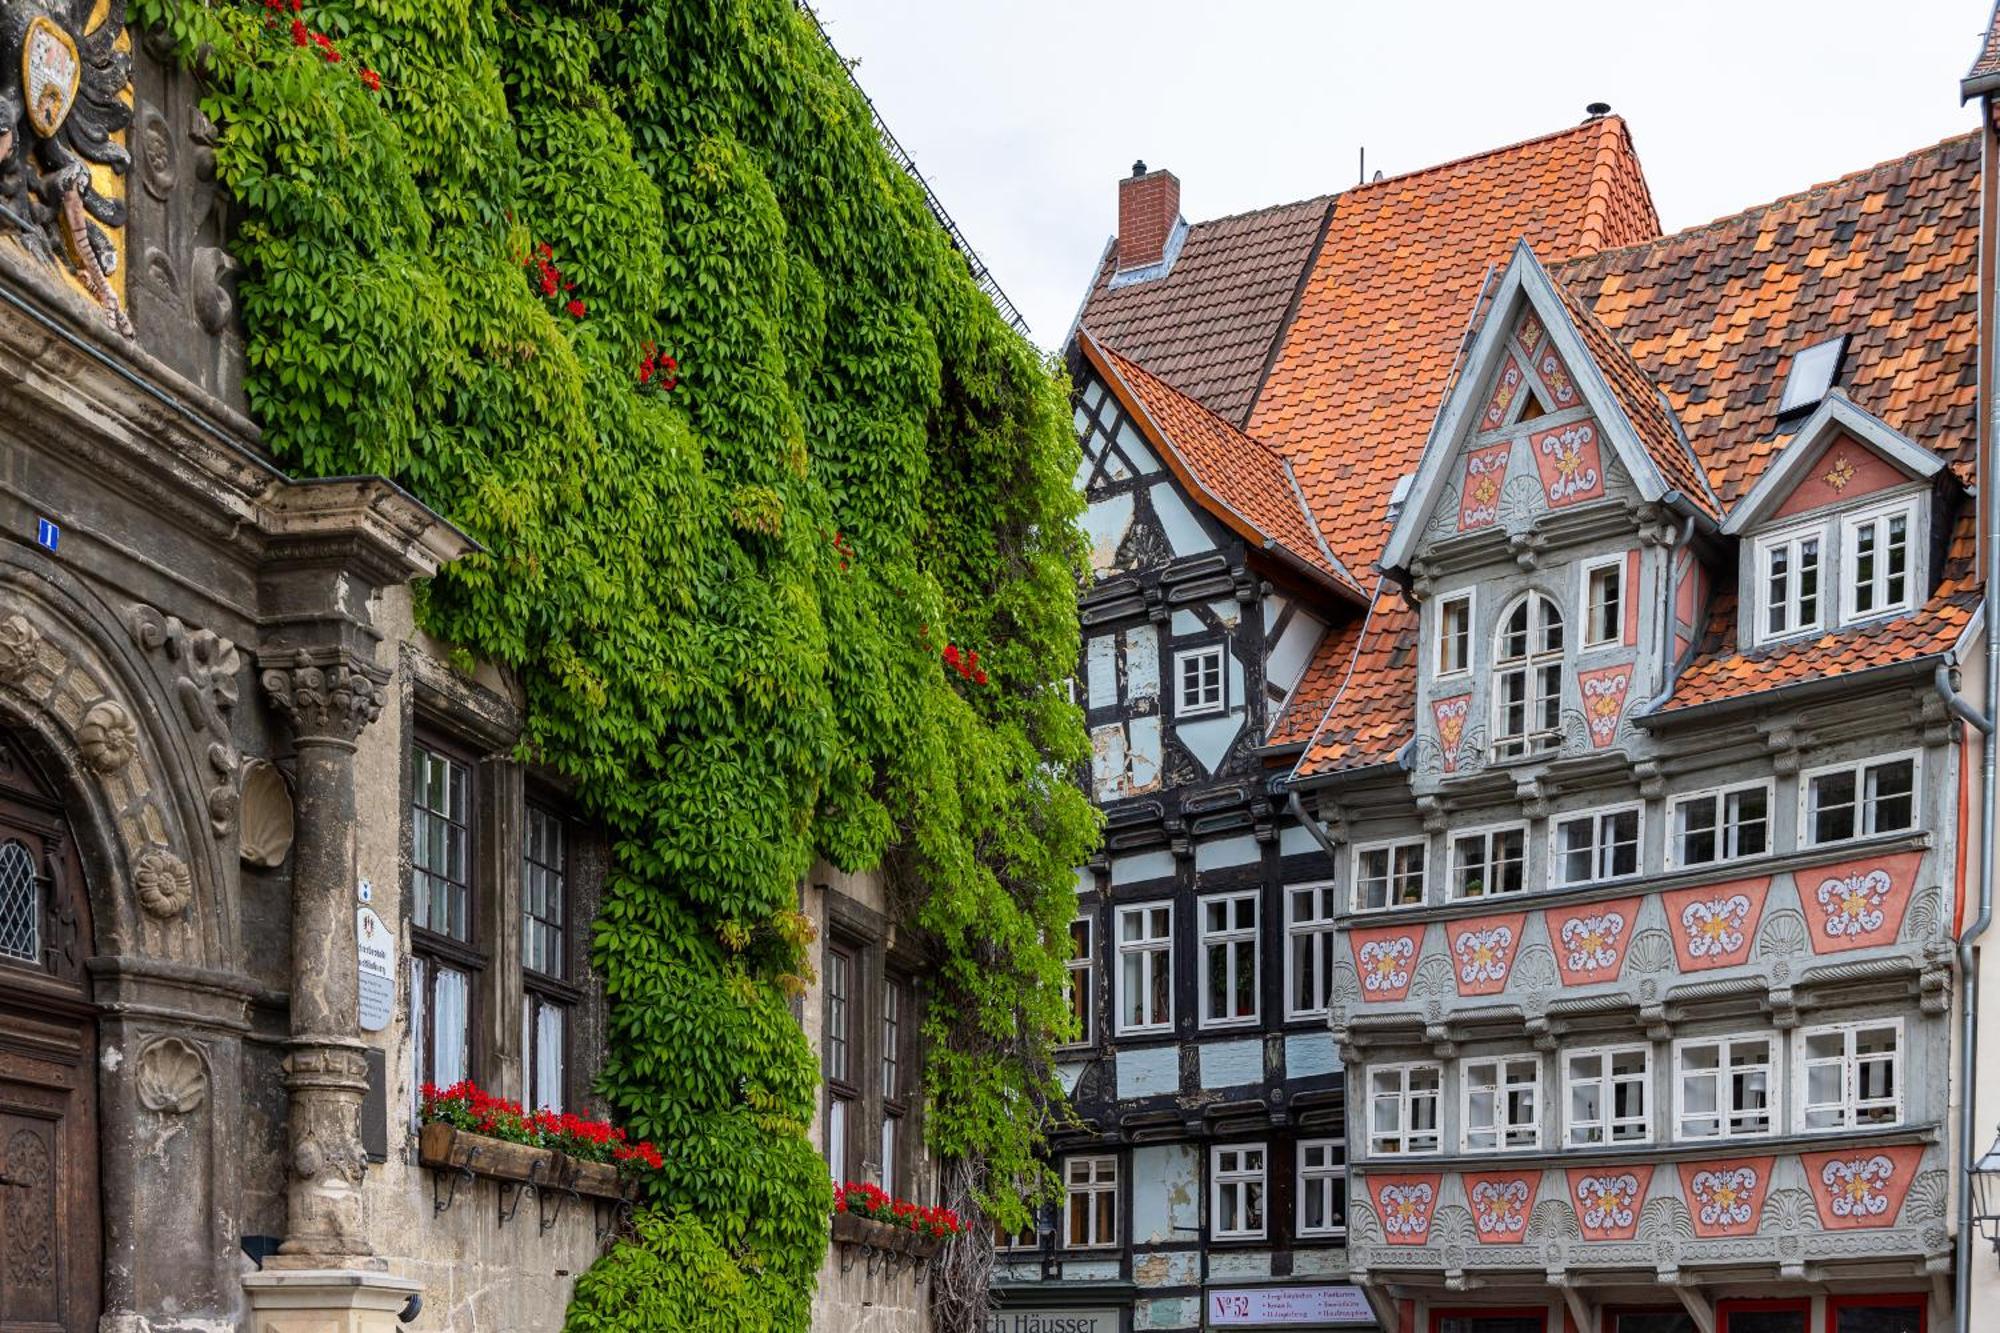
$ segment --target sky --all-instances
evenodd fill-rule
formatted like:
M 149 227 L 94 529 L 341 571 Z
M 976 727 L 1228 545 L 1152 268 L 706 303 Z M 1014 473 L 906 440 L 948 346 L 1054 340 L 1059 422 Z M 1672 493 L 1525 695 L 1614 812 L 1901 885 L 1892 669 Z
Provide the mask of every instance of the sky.
M 1193 222 L 1329 192 L 1354 184 L 1364 146 L 1368 173 L 1397 174 L 1574 125 L 1599 100 L 1627 119 L 1666 231 L 1699 224 L 1976 128 L 1975 108 L 1959 106 L 1958 81 L 1979 51 L 1992 0 L 1686 0 L 1666 5 L 1618 0 L 1533 0 L 1525 5 L 1426 0 L 1368 5 L 1330 0 L 813 0 L 828 33 L 963 233 L 1028 320 L 1035 342 L 1051 349 L 1062 341 L 1116 222 L 1116 184 L 1137 158 L 1180 177 L 1183 214 Z

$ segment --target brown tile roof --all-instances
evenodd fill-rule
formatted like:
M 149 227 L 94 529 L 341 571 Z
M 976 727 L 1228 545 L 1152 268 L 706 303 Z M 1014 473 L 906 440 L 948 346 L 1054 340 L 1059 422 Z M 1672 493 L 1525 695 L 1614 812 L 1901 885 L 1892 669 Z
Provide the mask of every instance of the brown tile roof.
M 1180 478 L 1195 499 L 1233 529 L 1260 547 L 1267 539 L 1342 586 L 1362 595 L 1352 579 L 1332 560 L 1320 542 L 1284 459 L 1132 360 L 1098 343 L 1088 327 L 1079 331 L 1078 344 L 1130 406 L 1139 409 L 1140 424 L 1169 463 L 1183 465 L 1187 474 Z
M 1669 486 L 1680 491 L 1687 499 L 1716 520 L 1723 515 L 1700 466 L 1680 432 L 1672 412 L 1648 376 L 1589 309 L 1559 283 L 1555 287 L 1590 356 L 1611 388 L 1612 394 Z
M 1419 618 L 1396 589 L 1384 588 L 1379 592 L 1339 690 L 1294 769 L 1293 778 L 1321 776 L 1389 762 L 1415 734 L 1415 687 Z
M 1967 502 L 1954 526 L 1941 583 L 1928 601 L 1914 614 L 1835 630 L 1816 637 L 1739 652 L 1737 645 L 1737 598 L 1732 594 L 1717 598 L 1703 644 L 1675 684 L 1672 699 L 1660 712 L 1665 714 L 1730 698 L 1742 697 L 1807 680 L 1829 678 L 1941 654 L 1955 646 L 1978 608 L 1982 591 L 1976 568 L 1976 505 Z
M 1331 196 L 1320 197 L 1192 225 L 1176 261 L 1165 278 L 1114 288 L 1109 286 L 1116 260 L 1107 252 L 1079 318 L 1102 342 L 1150 368 L 1160 378 L 1234 424 L 1244 424 L 1269 360 L 1272 348 L 1324 227 Z
M 1396 479 L 1415 468 L 1487 270 L 1523 237 L 1548 260 L 1566 259 L 1605 245 L 1628 244 L 1657 234 L 1657 221 L 1623 120 L 1609 116 L 1541 138 L 1350 190 L 1340 196 L 1298 310 L 1250 419 L 1249 431 L 1290 458 L 1330 546 L 1347 569 L 1362 572 L 1376 559 L 1388 530 L 1387 503 Z
M 1775 419 L 1784 376 L 1796 351 L 1843 332 L 1850 337 L 1838 384 L 1857 405 L 1944 457 L 1969 479 L 1976 445 L 1979 153 L 1976 136 L 1962 136 L 1741 214 L 1638 246 L 1609 251 L 1554 269 L 1554 277 L 1595 314 L 1668 397 L 1719 498 L 1731 505 L 1749 489 L 1798 423 Z

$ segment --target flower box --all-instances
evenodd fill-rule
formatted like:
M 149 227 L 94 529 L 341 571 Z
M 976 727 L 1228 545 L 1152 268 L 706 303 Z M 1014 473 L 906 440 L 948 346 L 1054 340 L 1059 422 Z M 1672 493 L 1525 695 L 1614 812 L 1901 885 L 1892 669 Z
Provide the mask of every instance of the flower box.
M 616 1199 L 628 1197 L 627 1184 L 615 1164 L 579 1161 L 553 1149 L 526 1145 L 465 1131 L 446 1123 L 435 1121 L 423 1124 L 419 1138 L 419 1161 L 424 1166 L 447 1170 L 465 1170 L 474 1175 L 559 1189 L 572 1189 L 580 1195 Z
M 936 1255 L 943 1243 L 940 1239 L 926 1235 L 920 1235 L 909 1228 L 840 1212 L 832 1217 L 831 1238 L 835 1243 L 862 1245 L 881 1253 L 906 1256 L 917 1261 L 927 1261 Z

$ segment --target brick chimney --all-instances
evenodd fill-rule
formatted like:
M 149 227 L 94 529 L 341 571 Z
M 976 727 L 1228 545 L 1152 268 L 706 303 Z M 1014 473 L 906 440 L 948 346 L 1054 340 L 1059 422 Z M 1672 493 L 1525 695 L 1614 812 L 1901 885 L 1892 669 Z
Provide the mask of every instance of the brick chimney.
M 1161 262 L 1179 217 L 1180 181 L 1166 170 L 1147 171 L 1144 161 L 1137 161 L 1131 176 L 1120 181 L 1116 265 L 1119 272 L 1145 268 Z

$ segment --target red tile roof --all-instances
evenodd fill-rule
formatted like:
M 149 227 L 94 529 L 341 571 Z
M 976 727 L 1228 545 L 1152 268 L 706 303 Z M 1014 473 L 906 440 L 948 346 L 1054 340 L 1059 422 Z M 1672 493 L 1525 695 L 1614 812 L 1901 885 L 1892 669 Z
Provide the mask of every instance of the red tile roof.
M 1310 740 L 1334 698 L 1346 682 L 1362 640 L 1366 618 L 1358 615 L 1334 624 L 1322 637 L 1307 667 L 1278 717 L 1272 722 L 1266 744 L 1274 746 L 1302 745 Z
M 1376 598 L 1335 698 L 1320 721 L 1294 771 L 1293 777 L 1320 776 L 1388 763 L 1415 736 L 1415 689 L 1419 620 L 1398 589 L 1384 588 Z
M 1666 714 L 1730 698 L 1743 697 L 1807 680 L 1830 678 L 1942 654 L 1954 647 L 1972 619 L 1982 596 L 1976 568 L 1976 505 L 1967 503 L 1954 526 L 1943 577 L 1932 597 L 1914 614 L 1835 630 L 1816 637 L 1742 651 L 1737 646 L 1737 599 L 1733 594 L 1716 599 L 1702 647 L 1675 683 L 1672 699 L 1660 712 Z
M 1677 490 L 1712 519 L 1721 519 L 1722 511 L 1699 464 L 1678 427 L 1673 413 L 1654 384 L 1596 316 L 1559 283 L 1556 289 L 1591 358 L 1605 378 L 1617 402 L 1669 486 Z
M 1136 416 L 1152 445 L 1162 453 L 1193 497 L 1234 530 L 1258 546 L 1270 541 L 1359 597 L 1363 595 L 1350 576 L 1333 561 L 1319 539 L 1284 459 L 1133 361 L 1099 344 L 1088 327 L 1079 331 L 1078 344 Z
M 1968 478 L 1976 446 L 1979 147 L 1975 136 L 1963 136 L 1719 221 L 1651 242 L 1587 257 L 1553 271 L 1581 304 L 1589 305 L 1641 368 L 1665 393 L 1719 497 L 1732 504 L 1747 491 L 1799 423 L 1776 420 L 1784 375 L 1797 351 L 1844 332 L 1849 340 L 1838 383 L 1857 405 L 1953 463 Z
M 1657 221 L 1623 120 L 1610 116 L 1541 138 L 1350 190 L 1340 196 L 1298 310 L 1250 419 L 1249 432 L 1290 458 L 1329 544 L 1346 568 L 1359 572 L 1373 564 L 1387 535 L 1387 503 L 1396 480 L 1415 468 L 1487 270 L 1524 236 L 1543 257 L 1560 261 L 1606 244 L 1625 245 L 1657 234 Z
M 1269 362 L 1273 346 L 1324 228 L 1331 195 L 1192 225 L 1167 277 L 1112 288 L 1115 259 L 1107 252 L 1079 318 L 1103 342 L 1144 365 L 1169 384 L 1236 425 L 1243 425 Z

